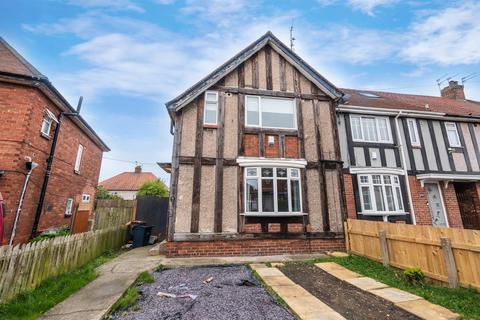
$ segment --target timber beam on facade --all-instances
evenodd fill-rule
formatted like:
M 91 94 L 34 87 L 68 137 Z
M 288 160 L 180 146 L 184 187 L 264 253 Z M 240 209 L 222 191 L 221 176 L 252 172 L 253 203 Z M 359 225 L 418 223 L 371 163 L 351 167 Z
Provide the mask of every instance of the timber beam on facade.
M 277 97 L 286 98 L 298 98 L 306 100 L 311 100 L 315 99 L 321 101 L 330 101 L 331 99 L 325 95 L 319 94 L 306 93 L 268 90 L 252 88 L 243 88 L 223 86 L 215 86 L 214 89 L 220 91 L 227 93 L 238 94 L 250 95 L 265 96 Z

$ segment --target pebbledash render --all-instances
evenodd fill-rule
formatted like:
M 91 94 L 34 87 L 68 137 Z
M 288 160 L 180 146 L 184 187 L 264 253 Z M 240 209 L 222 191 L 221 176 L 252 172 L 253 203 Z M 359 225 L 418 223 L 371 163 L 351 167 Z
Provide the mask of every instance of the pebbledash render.
M 170 256 L 205 255 L 251 255 L 318 252 L 344 248 L 343 222 L 348 218 L 474 229 L 480 229 L 480 103 L 465 99 L 463 86 L 451 80 L 438 97 L 337 88 L 269 32 L 178 97 L 167 103 L 174 130 L 173 161 L 164 167 L 171 172 L 171 194 L 170 198 L 167 251 Z
M 335 109 L 344 94 L 269 32 L 263 36 L 175 99 L 166 104 L 173 123 L 174 133 L 167 249 L 169 256 L 204 255 L 251 255 L 318 252 L 344 248 L 343 234 L 344 204 L 342 185 L 342 169 L 335 117 Z

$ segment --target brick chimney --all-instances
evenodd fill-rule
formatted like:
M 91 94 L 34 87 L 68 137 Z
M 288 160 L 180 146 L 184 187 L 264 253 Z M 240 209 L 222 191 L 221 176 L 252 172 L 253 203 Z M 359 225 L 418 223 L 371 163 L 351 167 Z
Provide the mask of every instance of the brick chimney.
M 141 165 L 137 165 L 135 168 L 135 171 L 133 172 L 137 173 L 141 173 L 142 172 L 142 168 Z
M 457 81 L 450 80 L 448 85 L 442 89 L 441 90 L 441 97 L 453 99 L 460 99 L 465 100 L 464 87 L 463 85 L 459 85 Z

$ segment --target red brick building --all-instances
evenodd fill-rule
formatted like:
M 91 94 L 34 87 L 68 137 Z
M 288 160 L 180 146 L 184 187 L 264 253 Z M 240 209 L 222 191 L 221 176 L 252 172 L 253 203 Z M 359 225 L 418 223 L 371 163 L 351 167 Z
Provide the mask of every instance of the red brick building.
M 74 112 L 74 109 L 46 78 L 2 39 L 0 39 L 0 192 L 4 199 L 5 211 L 4 215 L 5 229 L 3 240 L 4 245 L 10 240 L 22 193 L 28 172 L 27 166 L 31 161 L 39 165 L 32 172 L 25 193 L 15 232 L 14 243 L 26 242 L 30 238 L 46 170 L 46 161 L 49 155 L 57 122 L 62 112 Z M 82 209 L 91 210 L 101 163 L 102 153 L 109 150 L 107 146 L 81 116 L 63 118 L 57 145 L 53 165 L 39 222 L 38 231 L 58 226 L 72 227 L 78 205 L 82 202 Z

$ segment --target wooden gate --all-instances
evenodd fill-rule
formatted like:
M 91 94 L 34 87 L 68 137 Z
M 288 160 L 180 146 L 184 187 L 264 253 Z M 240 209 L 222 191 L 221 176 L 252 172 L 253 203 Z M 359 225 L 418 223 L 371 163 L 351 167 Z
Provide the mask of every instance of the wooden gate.
M 478 206 L 479 199 L 476 190 L 475 184 L 471 183 L 455 183 L 454 185 L 457 199 L 459 206 L 460 211 L 463 225 L 465 229 L 475 229 L 480 230 L 480 212 Z
M 137 203 L 136 214 L 136 220 L 144 221 L 149 225 L 153 225 L 152 235 L 155 235 L 159 237 L 159 241 L 166 239 L 167 225 L 168 198 L 162 198 L 155 196 L 141 196 L 136 199 Z

